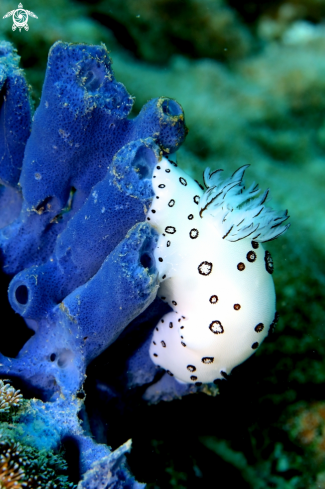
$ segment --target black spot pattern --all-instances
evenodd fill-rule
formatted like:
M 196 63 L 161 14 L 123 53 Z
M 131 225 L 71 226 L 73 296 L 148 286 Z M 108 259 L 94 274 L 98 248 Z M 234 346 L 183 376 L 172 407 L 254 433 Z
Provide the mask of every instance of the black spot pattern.
M 254 350 L 258 348 L 259 344 L 258 342 L 254 342 L 252 346 L 252 350 L 253 348 Z
M 192 375 L 191 377 L 190 377 L 192 381 L 196 381 L 197 380 L 197 376 Z
M 186 179 L 185 179 L 182 177 L 180 177 L 179 180 L 182 185 L 187 186 L 187 182 Z
M 227 380 L 229 377 L 225 371 L 220 371 L 221 376 L 225 379 Z
M 168 206 L 171 207 L 173 207 L 175 205 L 175 201 L 176 200 L 172 199 L 168 202 Z
M 161 167 L 159 166 L 155 167 L 158 169 L 161 169 Z
M 251 244 L 253 248 L 254 249 L 258 249 L 259 247 L 259 243 L 255 241 L 252 241 Z
M 196 367 L 192 365 L 188 365 L 187 368 L 190 372 L 195 372 L 196 371 Z
M 170 173 L 170 169 L 166 169 L 165 171 L 166 173 Z
M 255 328 L 254 328 L 257 333 L 258 333 L 262 332 L 264 328 L 264 324 L 262 323 L 260 323 L 256 325 Z
M 177 302 L 173 300 L 172 303 L 172 304 L 176 306 L 177 304 Z
M 239 264 L 238 262 L 237 268 L 239 271 L 243 271 L 245 268 L 245 267 L 244 263 L 240 262 Z
M 184 326 L 181 326 L 180 329 L 184 329 Z
M 193 228 L 190 232 L 189 235 L 191 239 L 196 239 L 199 235 L 199 231 L 197 229 Z
M 162 339 L 161 344 L 164 349 L 166 346 L 165 340 L 164 342 Z
M 159 262 L 163 262 L 163 258 L 161 257 L 158 258 Z
M 169 247 L 171 243 L 168 239 L 167 243 L 167 247 Z
M 164 319 L 161 319 L 161 323 L 164 323 Z
M 160 184 L 159 183 L 158 188 L 164 189 L 162 188 L 165 188 L 165 184 Z
M 157 342 L 153 341 L 153 344 L 156 345 L 156 343 Z
M 193 214 L 189 214 L 191 215 L 188 215 L 188 219 L 191 220 L 194 218 Z
M 222 334 L 224 331 L 224 329 L 221 323 L 222 322 L 215 320 L 217 321 L 212 321 L 210 325 L 209 326 L 210 331 L 214 333 L 215 334 Z
M 182 346 L 185 347 L 186 347 L 186 344 L 183 342 L 181 342 Z
M 147 220 L 150 220 L 149 216 L 148 218 L 147 216 Z
M 211 304 L 216 304 L 218 301 L 218 297 L 216 295 L 212 295 L 209 300 Z
M 165 279 L 166 277 L 166 275 L 163 275 L 162 279 Z
M 197 195 L 196 194 L 193 198 L 193 200 L 195 204 L 199 204 L 200 197 Z
M 236 311 L 240 309 L 241 308 L 240 304 L 234 304 L 234 306 L 233 306 Z
M 210 364 L 213 363 L 214 359 L 214 357 L 203 357 L 202 359 L 202 363 L 206 364 Z
M 256 259 L 256 253 L 253 251 L 249 251 L 246 256 L 247 260 L 250 262 L 254 262 Z
M 169 328 L 173 328 L 173 324 L 171 321 L 169 324 Z
M 153 355 L 154 357 L 158 357 L 158 354 L 154 353 Z
M 273 260 L 271 255 L 269 251 L 265 251 L 265 256 L 264 258 L 265 262 L 265 266 L 268 273 L 273 274 L 274 269 Z
M 168 370 L 166 371 L 168 375 L 173 376 L 175 375 Z
M 213 264 L 212 263 L 207 261 L 203 261 L 198 267 L 198 270 L 201 275 L 208 276 L 212 271 Z
M 166 297 L 165 296 L 161 296 L 162 301 L 163 300 L 166 300 Z
M 176 228 L 172 226 L 168 226 L 165 228 L 165 232 L 169 234 L 173 234 L 176 233 Z
M 159 329 L 160 328 L 156 327 L 156 331 L 159 331 Z

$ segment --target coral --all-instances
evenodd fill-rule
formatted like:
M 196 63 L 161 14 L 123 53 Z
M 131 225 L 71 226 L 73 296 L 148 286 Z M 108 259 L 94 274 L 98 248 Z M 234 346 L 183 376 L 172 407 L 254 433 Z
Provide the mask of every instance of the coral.
M 0 379 L 0 413 L 7 412 L 13 407 L 18 407 L 21 403 L 22 399 L 22 395 L 19 390 L 15 390 L 9 383 L 6 383 Z

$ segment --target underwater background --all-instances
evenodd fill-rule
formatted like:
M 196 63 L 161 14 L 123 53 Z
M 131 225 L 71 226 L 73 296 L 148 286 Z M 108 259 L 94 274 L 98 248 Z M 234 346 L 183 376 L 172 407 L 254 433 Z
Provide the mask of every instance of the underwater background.
M 96 44 L 105 43 L 111 55 L 116 79 L 124 84 L 135 100 L 132 116 L 151 98 L 165 96 L 176 99 L 184 109 L 189 133 L 177 156 L 179 166 L 201 182 L 204 168 L 223 168 L 231 172 L 243 165 L 250 164 L 247 183 L 258 182 L 263 189 L 270 187 L 273 209 L 289 209 L 291 228 L 281 239 L 267 244 L 275 263 L 274 279 L 280 318 L 274 333 L 250 359 L 233 370 L 229 379 L 218 383 L 218 395 L 194 394 L 178 400 L 149 405 L 138 395 L 129 399 L 106 394 L 99 386 L 106 383 L 111 366 L 116 364 L 116 351 L 95 360 L 88 369 L 85 390 L 87 394 L 85 405 L 92 431 L 97 441 L 115 449 L 132 437 L 132 451 L 127 457 L 130 469 L 138 481 L 146 482 L 148 488 L 198 488 L 212 486 L 222 489 L 233 485 L 242 488 L 325 488 L 325 410 L 324 387 L 325 321 L 324 317 L 325 249 L 325 0 L 255 1 L 193 0 L 112 0 L 71 2 L 66 0 L 28 1 L 24 7 L 37 15 L 38 19 L 29 18 L 29 32 L 12 32 L 12 19 L 1 19 L 5 13 L 17 7 L 13 1 L 1 0 L 0 39 L 12 42 L 18 50 L 27 80 L 33 87 L 32 95 L 36 108 L 39 103 L 49 49 L 56 40 Z M 9 279 L 3 275 L 1 285 L 2 329 L 10 322 L 10 331 L 3 333 L 0 351 L 10 356 L 23 345 L 26 328 L 5 302 Z M 71 481 L 77 483 L 73 461 L 66 450 Z

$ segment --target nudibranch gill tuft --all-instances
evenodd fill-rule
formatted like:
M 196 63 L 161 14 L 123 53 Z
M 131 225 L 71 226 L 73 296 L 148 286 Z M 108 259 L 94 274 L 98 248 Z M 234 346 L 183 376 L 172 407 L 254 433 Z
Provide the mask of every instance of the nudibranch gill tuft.
M 286 231 L 289 225 L 284 223 L 288 218 L 287 211 L 280 214 L 265 206 L 268 190 L 260 196 L 258 186 L 254 184 L 245 190 L 243 178 L 247 165 L 240 168 L 228 179 L 223 180 L 221 169 L 211 173 L 208 167 L 204 173 L 205 190 L 173 162 L 163 157 L 154 170 L 152 181 L 155 195 L 146 219 L 156 228 L 160 235 L 155 253 L 160 282 L 158 296 L 169 304 L 173 310 L 165 315 L 156 326 L 150 346 L 150 356 L 154 363 L 165 369 L 179 381 L 186 383 L 210 383 L 226 377 L 234 367 L 246 360 L 260 346 L 276 317 L 274 284 L 272 279 L 273 265 L 271 254 L 261 244 L 274 239 Z

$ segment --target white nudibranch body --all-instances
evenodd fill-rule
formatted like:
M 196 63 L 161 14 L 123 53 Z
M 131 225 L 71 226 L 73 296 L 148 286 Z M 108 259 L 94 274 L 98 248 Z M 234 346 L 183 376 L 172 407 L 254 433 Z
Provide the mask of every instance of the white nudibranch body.
M 241 168 L 225 181 L 221 179 L 222 170 L 211 173 L 208 167 L 204 173 L 204 182 L 207 188 L 204 193 L 199 184 L 173 163 L 163 157 L 154 170 L 152 183 L 155 195 L 146 219 L 161 233 L 154 253 L 159 275 L 160 287 L 157 295 L 174 309 L 161 319 L 154 330 L 150 348 L 150 356 L 154 363 L 165 369 L 179 381 L 187 383 L 209 383 L 227 376 L 233 368 L 248 358 L 260 345 L 276 318 L 274 285 L 272 280 L 273 264 L 270 253 L 263 248 L 262 242 L 274 239 L 285 231 L 289 226 L 281 224 L 288 218 L 287 212 L 279 214 L 264 205 L 269 191 L 260 196 L 256 185 L 245 190 L 242 178 L 248 165 Z

